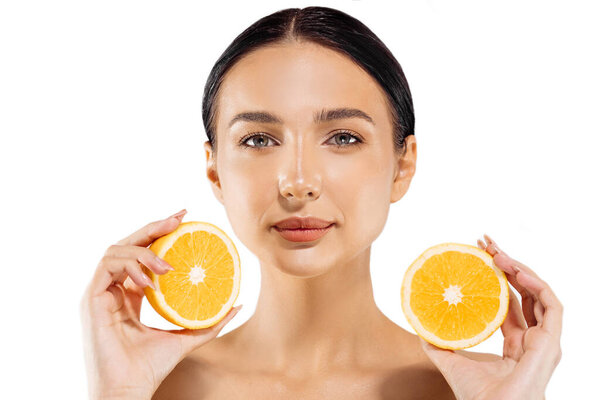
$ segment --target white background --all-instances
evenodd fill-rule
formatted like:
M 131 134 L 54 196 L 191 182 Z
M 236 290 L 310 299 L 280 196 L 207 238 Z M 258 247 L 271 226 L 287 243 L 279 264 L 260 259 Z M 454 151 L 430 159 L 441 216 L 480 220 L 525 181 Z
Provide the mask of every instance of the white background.
M 4 381 L 1 398 L 33 398 L 44 394 L 52 398 L 78 399 L 86 397 L 79 314 L 79 299 L 106 247 L 148 223 L 187 207 L 186 220 L 206 220 L 223 228 L 235 241 L 242 260 L 243 281 L 238 303 L 245 307 L 221 334 L 241 325 L 254 312 L 260 281 L 257 259 L 236 239 L 221 204 L 214 198 L 206 177 L 201 102 L 205 81 L 215 61 L 233 39 L 254 21 L 282 8 L 317 5 L 306 1 L 218 2 L 97 1 L 3 1 L 0 6 L 0 148 L 3 269 L 1 297 Z M 388 224 L 373 246 L 372 269 L 376 302 L 393 321 L 411 331 L 400 307 L 400 283 L 407 266 L 427 247 L 447 240 L 472 244 L 486 232 L 510 255 L 533 268 L 552 287 L 565 307 L 562 341 L 563 357 L 547 389 L 547 399 L 577 398 L 597 392 L 591 367 L 597 365 L 599 250 L 599 102 L 598 11 L 591 1 L 429 1 L 385 1 L 330 1 L 318 3 L 343 10 L 368 25 L 394 53 L 405 71 L 414 99 L 418 153 L 417 173 L 405 198 L 391 206 Z M 502 354 L 502 335 L 499 329 L 489 340 L 469 350 Z M 144 302 L 141 321 L 151 326 L 173 328 Z

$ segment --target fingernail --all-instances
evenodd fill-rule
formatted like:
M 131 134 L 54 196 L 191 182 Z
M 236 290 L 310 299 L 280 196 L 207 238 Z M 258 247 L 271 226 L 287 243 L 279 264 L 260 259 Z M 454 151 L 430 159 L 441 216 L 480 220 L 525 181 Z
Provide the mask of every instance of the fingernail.
M 233 307 L 236 309 L 236 313 L 240 310 L 242 309 L 243 305 L 243 304 L 236 307 Z
M 146 285 L 152 287 L 152 289 L 156 290 L 156 288 L 153 283 L 150 279 L 146 274 L 143 274 L 143 275 L 142 279 L 148 284 Z
M 166 269 L 172 271 L 175 269 L 165 261 L 159 257 L 157 255 L 156 258 L 157 261 L 160 265 L 161 266 Z
M 497 245 L 497 243 L 496 245 L 494 242 L 493 247 L 497 254 L 501 253 L 502 252 Z
M 177 218 L 186 214 L 187 212 L 187 210 L 186 209 L 182 209 L 182 210 L 174 214 L 167 218 L 165 219 L 173 218 Z
M 511 267 L 515 270 L 515 274 L 521 271 L 521 269 L 515 265 L 514 265 Z

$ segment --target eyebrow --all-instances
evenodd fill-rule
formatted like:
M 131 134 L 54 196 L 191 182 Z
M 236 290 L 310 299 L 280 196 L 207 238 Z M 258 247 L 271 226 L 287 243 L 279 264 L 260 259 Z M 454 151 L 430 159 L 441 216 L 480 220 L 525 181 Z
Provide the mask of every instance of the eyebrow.
M 342 119 L 357 118 L 363 119 L 374 125 L 375 125 L 374 121 L 368 114 L 361 110 L 354 108 L 344 108 L 328 109 L 324 109 L 314 114 L 313 119 L 314 123 L 319 123 Z M 283 124 L 282 119 L 270 113 L 262 111 L 251 111 L 249 112 L 243 112 L 238 114 L 230 121 L 229 126 L 230 127 L 235 123 L 239 121 L 244 121 L 266 123 L 270 123 Z

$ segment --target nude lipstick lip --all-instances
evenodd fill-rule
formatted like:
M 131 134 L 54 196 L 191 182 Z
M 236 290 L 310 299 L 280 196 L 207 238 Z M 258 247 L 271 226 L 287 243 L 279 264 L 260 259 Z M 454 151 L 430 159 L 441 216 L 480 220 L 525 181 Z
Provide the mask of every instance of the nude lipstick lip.
M 316 240 L 322 237 L 330 230 L 335 223 L 312 217 L 293 217 L 280 221 L 273 226 L 283 238 L 290 241 L 299 242 L 307 242 Z

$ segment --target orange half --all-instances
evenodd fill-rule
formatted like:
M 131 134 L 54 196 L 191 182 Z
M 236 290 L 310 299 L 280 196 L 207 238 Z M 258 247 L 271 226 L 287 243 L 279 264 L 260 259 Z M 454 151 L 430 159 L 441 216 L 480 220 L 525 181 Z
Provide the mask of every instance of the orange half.
M 401 292 L 402 308 L 408 321 L 419 336 L 430 343 L 438 347 L 455 350 L 471 347 L 483 341 L 493 334 L 503 323 L 508 311 L 509 299 L 509 288 L 505 273 L 494 265 L 492 256 L 475 246 L 455 243 L 443 243 L 429 248 L 410 265 L 404 276 Z
M 148 286 L 144 288 L 144 292 L 151 306 L 162 316 L 169 321 L 184 328 L 197 329 L 209 327 L 219 322 L 233 306 L 239 294 L 241 275 L 239 255 L 233 242 L 218 226 L 205 222 L 191 221 L 180 224 L 176 230 L 154 241 L 149 248 L 158 256 L 170 264 L 176 270 L 160 275 L 143 266 L 144 271 L 154 283 L 156 290 Z

